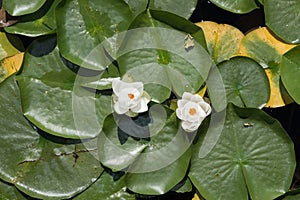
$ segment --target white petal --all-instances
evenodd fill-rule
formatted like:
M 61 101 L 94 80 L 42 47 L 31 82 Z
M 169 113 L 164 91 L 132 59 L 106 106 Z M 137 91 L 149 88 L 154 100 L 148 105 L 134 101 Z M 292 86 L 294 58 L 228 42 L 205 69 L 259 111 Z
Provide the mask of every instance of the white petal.
M 209 115 L 211 112 L 211 107 L 208 103 L 204 102 L 203 102 L 199 103 L 199 104 L 204 111 L 205 111 L 206 115 Z
M 112 80 L 112 87 L 113 91 L 116 96 L 119 96 L 119 94 L 121 86 L 122 82 L 121 84 L 122 81 L 117 79 L 113 79 L 115 80 Z
M 193 123 L 185 121 L 183 121 L 182 124 L 182 128 L 187 132 L 192 132 L 197 130 L 200 125 L 200 123 Z
M 186 99 L 182 99 L 177 101 L 177 105 L 179 108 L 183 108 L 185 105 L 186 104 L 190 101 L 184 100 Z
M 181 108 L 177 108 L 176 111 L 176 116 L 180 119 L 182 119 L 182 109 Z
M 148 110 L 148 105 L 147 107 L 148 100 L 144 98 L 142 98 L 140 102 L 135 107 L 131 108 L 131 112 L 132 111 L 136 113 L 140 113 L 145 112 Z
M 190 101 L 192 98 L 193 96 L 194 95 L 188 92 L 184 92 L 182 96 L 182 100 L 183 99 Z
M 119 102 L 116 102 L 114 105 L 114 109 L 116 113 L 120 114 L 124 114 L 124 113 L 128 112 L 128 108 L 124 107 L 121 107 L 119 104 Z
M 196 103 L 203 102 L 205 101 L 203 99 L 200 95 L 196 94 L 192 96 L 194 97 L 191 98 L 191 102 L 192 101 Z

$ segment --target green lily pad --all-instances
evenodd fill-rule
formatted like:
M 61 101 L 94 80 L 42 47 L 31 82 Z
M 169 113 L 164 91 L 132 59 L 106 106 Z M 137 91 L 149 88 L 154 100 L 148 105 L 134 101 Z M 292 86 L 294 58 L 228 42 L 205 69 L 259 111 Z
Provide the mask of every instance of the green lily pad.
M 145 11 L 147 9 L 148 1 L 149 0 L 125 0 L 125 2 L 129 5 L 130 9 L 134 14 L 136 16 L 140 14 L 140 13 Z
M 297 46 L 285 54 L 283 56 L 281 66 L 281 75 L 282 81 L 286 89 L 292 98 L 299 104 L 300 104 L 300 83 L 299 79 L 300 75 L 300 61 L 299 56 L 300 50 L 300 46 Z
M 224 62 L 223 62 L 218 65 L 222 78 L 225 88 L 227 100 L 229 102 L 231 102 L 238 106 L 243 107 L 247 107 L 262 108 L 268 102 L 270 93 L 269 84 L 268 79 L 264 71 L 258 63 L 249 58 L 243 57 L 236 57 Z
M 210 1 L 221 8 L 234 13 L 240 13 L 238 14 L 248 13 L 253 10 L 257 8 L 258 8 L 258 6 L 255 0 L 212 0 Z
M 127 171 L 126 180 L 126 186 L 131 190 L 138 193 L 145 194 L 156 195 L 166 193 L 181 181 L 186 174 L 191 154 L 189 147 L 191 142 L 185 132 L 181 130 L 176 117 L 174 113 L 163 107 L 157 105 L 150 108 L 150 119 L 144 116 L 140 116 L 134 121 L 127 117 L 116 115 L 112 115 L 106 118 L 102 134 L 100 134 L 98 141 L 98 151 L 100 160 L 103 165 L 108 167 L 115 171 L 123 170 Z
M 163 1 L 159 0 L 151 0 L 149 4 L 149 8 L 151 9 L 165 11 L 172 13 L 187 19 L 190 17 L 195 9 L 197 2 L 197 0 L 191 0 L 187 2 L 180 0 L 167 0 Z
M 26 200 L 27 198 L 21 194 L 21 192 L 13 185 L 3 182 L 0 179 L 0 199 L 3 200 L 10 200 L 14 199 L 19 200 Z
M 56 29 L 55 13 L 55 9 L 58 4 L 61 0 L 54 0 L 52 1 L 48 1 L 37 11 L 31 14 L 19 17 L 18 23 L 12 26 L 7 27 L 6 26 L 5 31 L 10 33 L 23 35 L 31 37 L 36 37 L 42 35 L 50 34 L 55 33 Z
M 132 191 L 140 194 L 153 195 L 158 195 L 163 194 L 171 190 L 175 186 L 183 179 L 186 174 L 191 156 L 191 152 L 189 148 L 178 160 L 163 168 L 158 170 L 145 173 L 126 173 L 126 186 Z M 140 162 L 139 158 L 136 162 Z M 156 162 L 160 162 L 158 159 Z M 135 165 L 135 163 L 132 164 Z
M 189 148 L 190 144 L 186 134 L 181 129 L 177 119 L 175 113 L 168 109 L 159 105 L 152 105 L 149 112 L 139 116 L 134 120 L 126 116 L 120 115 L 111 115 L 105 119 L 103 131 L 99 136 L 98 143 L 99 156 L 101 163 L 105 166 L 110 168 L 115 171 L 125 170 L 132 173 L 145 173 L 159 170 L 168 166 L 173 163 L 182 156 L 185 151 Z M 185 175 L 185 170 L 180 172 Z M 177 180 L 176 177 L 173 178 Z
M 288 43 L 299 43 L 300 41 L 300 31 L 299 33 L 300 27 L 299 23 L 300 17 L 299 12 L 300 6 L 300 2 L 297 0 L 287 0 L 283 1 L 279 0 L 264 0 L 264 9 L 266 24 L 276 35 Z
M 22 73 L 17 77 L 21 91 L 22 104 L 22 108 L 25 116 L 39 128 L 51 134 L 67 138 L 73 138 L 77 139 L 90 138 L 97 136 L 101 130 L 104 118 L 112 112 L 111 103 L 111 96 L 95 96 L 95 94 L 80 87 L 80 83 L 76 84 L 76 74 L 74 73 L 65 66 L 60 56 L 56 43 L 56 37 L 52 36 L 49 36 L 39 39 L 32 43 L 25 55 Z M 91 123 L 84 123 L 88 121 Z
M 186 50 L 184 46 L 184 41 L 187 35 L 183 33 L 170 28 L 170 26 L 155 19 L 152 15 L 152 11 L 147 11 L 138 16 L 131 26 L 132 30 L 128 32 L 126 43 L 120 50 L 117 56 L 121 74 L 123 78 L 132 81 L 142 81 L 145 85 L 145 89 L 155 102 L 162 102 L 169 98 L 171 91 L 180 96 L 186 91 L 194 93 L 198 91 L 206 78 L 213 62 L 208 54 L 201 44 L 195 41 L 194 46 L 191 50 Z M 193 25 L 190 30 L 194 31 L 197 30 L 201 33 L 201 29 Z M 156 17 L 159 15 L 156 12 Z M 204 37 L 202 32 L 203 40 Z
M 13 16 L 17 16 L 29 14 L 34 12 L 41 8 L 42 6 L 46 1 L 47 0 L 24 0 L 20 1 L 16 0 L 4 0 L 2 4 L 6 11 Z
M 122 176 L 120 179 L 116 180 L 108 173 L 107 172 L 103 172 L 103 173 L 96 182 L 92 185 L 86 190 L 74 198 L 72 199 L 77 200 L 88 200 L 86 199 L 93 200 L 100 200 L 98 199 L 105 200 L 116 200 L 114 199 L 123 200 L 135 200 L 135 195 L 131 194 L 126 191 L 125 182 L 125 176 Z
M 0 136 L 0 145 L 2 149 L 0 155 L 1 162 L 0 165 L 0 178 L 15 185 L 21 191 L 33 197 L 42 199 L 53 198 L 69 198 L 82 191 L 89 186 L 99 177 L 103 170 L 97 159 L 89 152 L 94 150 L 85 148 L 84 144 L 75 144 L 67 140 L 59 141 L 59 139 L 45 133 L 42 136 L 35 131 L 24 117 L 21 109 L 19 89 L 14 76 L 12 76 L 0 84 L 0 99 L 2 111 L 0 115 L 2 130 Z
M 258 109 L 252 108 L 239 108 L 229 103 L 226 112 L 226 117 L 222 132 L 214 148 L 204 157 L 199 157 L 199 150 L 206 135 L 203 131 L 194 147 L 189 176 L 192 182 L 202 196 L 206 199 L 248 199 L 248 192 L 253 200 L 269 199 L 273 199 L 283 194 L 288 190 L 292 180 L 296 164 L 293 143 L 278 121 Z
M 282 58 L 283 54 L 285 53 L 295 46 L 285 43 L 281 41 L 277 38 L 265 27 L 261 27 L 250 32 L 243 38 L 241 43 L 240 50 L 241 55 L 249 57 L 255 60 L 264 68 L 267 75 L 269 79 L 270 87 L 270 97 L 266 107 L 278 107 L 283 106 L 291 102 L 290 98 L 286 95 L 281 88 L 280 77 L 280 65 Z
M 98 53 L 92 54 L 92 52 L 97 47 L 99 48 L 100 44 L 120 32 L 127 30 L 133 18 L 133 14 L 128 6 L 124 1 L 116 0 L 103 0 L 105 1 L 91 0 L 87 1 L 83 0 L 67 0 L 58 5 L 56 11 L 57 26 L 58 46 L 62 55 L 67 59 L 76 64 L 90 69 L 102 71 L 107 67 L 101 58 L 103 58 L 103 54 Z M 110 41 L 108 43 L 110 48 L 114 49 L 116 44 Z

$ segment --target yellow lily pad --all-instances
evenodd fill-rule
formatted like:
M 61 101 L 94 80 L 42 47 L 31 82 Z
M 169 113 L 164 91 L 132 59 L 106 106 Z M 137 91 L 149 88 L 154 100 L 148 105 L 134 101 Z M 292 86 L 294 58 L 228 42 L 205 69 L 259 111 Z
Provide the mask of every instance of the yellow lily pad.
M 195 194 L 192 200 L 200 200 L 200 199 L 197 194 Z
M 1 61 L 0 62 L 0 82 L 1 82 L 11 75 L 19 71 L 22 65 L 24 55 L 23 51 L 12 56 L 6 58 Z
M 280 107 L 292 102 L 291 98 L 288 95 L 284 90 L 280 82 L 280 67 L 281 59 L 284 54 L 296 45 L 287 44 L 273 36 L 267 28 L 261 27 L 250 32 L 245 36 L 241 42 L 240 51 L 240 55 L 249 57 L 255 60 L 264 68 L 269 80 L 270 84 L 270 98 L 268 102 L 265 107 Z
M 7 57 L 12 56 L 20 52 L 19 51 L 19 50 L 13 46 L 7 37 L 6 33 L 2 32 L 0 32 L 0 60 L 1 60 Z M 14 38 L 16 37 L 12 36 L 11 35 L 12 39 L 16 39 Z
M 217 64 L 223 61 L 228 60 L 233 57 L 238 55 L 239 53 L 239 49 L 240 43 L 244 36 L 244 34 L 238 29 L 230 25 L 226 24 L 219 24 L 214 22 L 208 21 L 202 21 L 204 22 L 199 22 L 195 24 L 200 27 L 201 27 L 204 33 L 207 45 L 208 50 L 210 54 L 216 63 Z

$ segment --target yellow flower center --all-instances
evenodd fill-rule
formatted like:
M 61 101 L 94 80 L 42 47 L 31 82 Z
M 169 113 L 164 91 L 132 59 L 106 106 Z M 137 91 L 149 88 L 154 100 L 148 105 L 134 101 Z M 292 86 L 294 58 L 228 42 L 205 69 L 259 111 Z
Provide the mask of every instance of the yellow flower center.
M 128 95 L 129 99 L 132 99 L 130 100 L 134 99 L 135 95 L 134 97 L 134 94 L 130 93 Z
M 192 116 L 196 114 L 197 112 L 198 111 L 194 108 L 190 108 L 189 110 L 189 114 Z

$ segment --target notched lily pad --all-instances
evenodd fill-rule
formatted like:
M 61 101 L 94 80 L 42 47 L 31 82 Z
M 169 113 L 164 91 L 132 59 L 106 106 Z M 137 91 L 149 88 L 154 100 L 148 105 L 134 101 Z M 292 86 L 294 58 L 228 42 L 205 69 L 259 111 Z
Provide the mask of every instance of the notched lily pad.
M 69 198 L 89 187 L 99 176 L 103 170 L 97 159 L 91 153 L 94 149 L 86 149 L 84 144 L 69 145 L 53 142 L 50 137 L 46 138 L 38 134 L 32 127 L 24 117 L 21 109 L 19 89 L 14 76 L 12 76 L 0 84 L 0 99 L 2 111 L 0 114 L 2 130 L 0 136 L 0 145 L 2 148 L 0 154 L 1 163 L 0 164 L 0 178 L 10 183 L 15 185 L 18 189 L 31 196 L 37 198 L 45 199 L 50 198 L 61 198 L 59 199 Z
M 242 109 L 229 104 L 226 111 L 226 117 L 222 132 L 214 148 L 204 157 L 199 157 L 199 151 L 203 144 L 203 140 L 206 136 L 205 129 L 200 136 L 199 139 L 194 147 L 189 176 L 192 182 L 202 196 L 206 199 L 248 199 L 248 192 L 253 200 L 269 199 L 273 199 L 283 194 L 289 189 L 293 176 L 296 164 L 293 142 L 278 121 L 258 109 Z M 244 126 L 247 124 L 252 124 L 252 126 Z
M 296 46 L 294 45 L 288 44 L 281 41 L 273 35 L 270 32 L 266 27 L 262 27 L 254 30 L 248 33 L 243 39 L 241 43 L 240 50 L 240 54 L 251 58 L 255 60 L 264 68 L 269 80 L 270 86 L 270 98 L 265 107 L 280 107 L 292 102 L 288 95 L 284 91 L 280 82 L 280 65 L 282 58 L 283 54 L 290 50 L 292 48 Z

